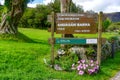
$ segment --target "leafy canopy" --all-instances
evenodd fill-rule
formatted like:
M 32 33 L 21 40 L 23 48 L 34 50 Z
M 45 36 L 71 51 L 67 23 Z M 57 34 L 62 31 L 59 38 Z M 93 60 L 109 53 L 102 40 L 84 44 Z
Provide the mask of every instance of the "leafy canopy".
M 9 12 L 12 8 L 12 3 L 16 1 L 14 0 L 5 0 L 5 4 L 4 4 L 8 10 Z M 34 1 L 35 0 L 17 0 L 19 1 L 23 4 L 21 5 L 23 8 L 23 9 L 27 7 L 27 3 Z

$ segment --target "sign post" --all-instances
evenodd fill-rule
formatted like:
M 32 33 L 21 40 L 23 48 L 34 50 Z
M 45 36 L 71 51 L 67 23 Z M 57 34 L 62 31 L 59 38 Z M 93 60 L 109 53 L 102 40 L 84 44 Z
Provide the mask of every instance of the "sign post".
M 96 39 L 92 38 L 94 39 L 82 39 L 78 38 L 80 39 L 76 38 L 56 38 L 56 41 L 54 37 L 54 32 L 58 33 L 59 34 L 82 34 L 80 33 L 85 34 L 92 34 L 97 33 L 97 28 L 96 19 L 95 15 L 91 14 L 87 14 L 83 13 L 85 14 L 67 13 L 59 13 L 55 14 L 53 11 L 51 17 L 53 17 L 48 19 L 51 19 L 51 37 L 50 41 L 51 45 L 51 62 L 53 66 L 54 64 L 54 46 L 55 42 L 57 44 L 97 44 L 97 59 L 99 66 L 101 62 L 101 48 L 102 42 L 103 40 L 104 42 L 104 38 L 102 41 L 102 18 L 103 13 L 101 12 L 99 13 L 98 24 L 98 38 Z M 56 18 L 56 21 L 55 20 Z M 56 23 L 56 26 L 55 24 Z
M 53 11 L 52 13 L 52 17 L 51 30 L 51 37 L 50 41 L 51 45 L 51 63 L 53 67 L 54 63 L 54 29 L 55 23 L 53 22 L 55 22 L 54 18 L 55 20 L 54 15 L 55 15 Z
M 97 59 L 99 66 L 101 63 L 101 50 L 102 38 L 101 39 L 102 35 L 102 17 L 103 13 L 101 11 L 99 14 L 99 18 L 98 23 L 99 21 L 98 26 L 98 38 L 97 51 Z

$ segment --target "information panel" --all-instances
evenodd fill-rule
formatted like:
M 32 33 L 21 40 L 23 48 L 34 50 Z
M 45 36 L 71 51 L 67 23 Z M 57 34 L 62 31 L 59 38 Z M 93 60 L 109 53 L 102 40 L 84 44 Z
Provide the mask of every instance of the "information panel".
M 73 34 L 86 33 L 84 34 L 89 33 L 96 33 L 97 31 L 96 19 L 94 15 L 83 14 L 79 14 L 65 13 L 57 13 L 55 18 L 56 20 L 56 33 L 61 34 Z
M 56 44 L 97 44 L 97 39 L 89 39 L 75 38 L 56 38 L 55 41 Z

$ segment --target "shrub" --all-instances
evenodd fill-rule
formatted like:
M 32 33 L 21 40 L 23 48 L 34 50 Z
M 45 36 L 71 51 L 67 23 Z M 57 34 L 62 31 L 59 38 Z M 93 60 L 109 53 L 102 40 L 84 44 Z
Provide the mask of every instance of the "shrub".
M 71 71 L 72 69 L 71 70 L 71 66 L 73 63 L 77 63 L 78 59 L 77 55 L 73 53 L 68 54 L 70 55 L 64 55 L 60 57 L 60 58 L 55 60 L 55 64 L 58 64 L 63 70 L 67 71 Z

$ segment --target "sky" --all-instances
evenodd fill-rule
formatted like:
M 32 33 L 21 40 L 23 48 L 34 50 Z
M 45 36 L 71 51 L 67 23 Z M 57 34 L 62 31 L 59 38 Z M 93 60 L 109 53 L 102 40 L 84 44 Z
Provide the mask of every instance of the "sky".
M 84 7 L 83 8 L 85 11 L 90 10 L 92 10 L 96 12 L 102 11 L 106 13 L 115 12 L 120 12 L 120 0 L 72 0 L 76 5 L 80 5 Z M 34 2 L 28 4 L 29 7 L 34 7 L 38 4 L 47 4 L 52 1 L 55 1 L 53 0 L 34 0 Z M 3 5 L 4 1 L 5 0 L 0 0 L 0 4 L 1 2 Z

